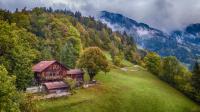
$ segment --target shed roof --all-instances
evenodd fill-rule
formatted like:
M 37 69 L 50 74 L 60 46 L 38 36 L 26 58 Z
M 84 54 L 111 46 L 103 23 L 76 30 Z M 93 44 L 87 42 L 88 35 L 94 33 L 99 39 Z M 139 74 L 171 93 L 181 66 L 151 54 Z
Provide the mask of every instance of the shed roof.
M 69 69 L 71 70 L 67 71 L 67 74 L 83 74 L 83 71 L 79 69 Z
M 61 81 L 57 81 L 53 82 L 47 82 L 42 85 L 46 86 L 46 88 L 50 90 L 50 89 L 54 89 L 65 88 L 69 87 L 65 82 Z
M 32 67 L 32 71 L 35 72 L 41 72 L 45 69 L 52 64 L 56 62 L 56 60 L 51 60 L 53 61 L 41 61 Z

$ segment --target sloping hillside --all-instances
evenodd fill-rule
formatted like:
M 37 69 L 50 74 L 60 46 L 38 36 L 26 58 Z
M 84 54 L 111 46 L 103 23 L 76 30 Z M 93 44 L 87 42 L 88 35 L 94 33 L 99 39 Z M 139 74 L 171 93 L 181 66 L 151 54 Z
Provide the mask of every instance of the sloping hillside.
M 190 100 L 182 94 L 167 84 L 161 81 L 152 75 L 148 72 L 137 66 L 131 65 L 133 66 L 122 69 L 112 69 L 110 73 L 106 74 L 102 73 L 99 73 L 96 78 L 100 82 L 97 86 L 86 89 L 77 90 L 77 92 L 75 95 L 65 98 L 56 99 L 44 101 L 41 101 L 40 105 L 41 111 L 46 112 L 190 112 L 196 111 L 198 107 L 194 102 Z

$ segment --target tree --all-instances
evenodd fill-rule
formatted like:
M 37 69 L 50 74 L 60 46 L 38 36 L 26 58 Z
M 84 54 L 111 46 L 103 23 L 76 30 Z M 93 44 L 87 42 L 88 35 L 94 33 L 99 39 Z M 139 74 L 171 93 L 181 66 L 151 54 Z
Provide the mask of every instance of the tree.
M 75 13 L 75 17 L 79 19 L 80 21 L 81 16 L 81 12 L 77 11 Z
M 68 77 L 63 80 L 69 85 L 69 88 L 72 94 L 76 92 L 74 90 L 77 86 L 77 81 L 71 78 Z
M 108 46 L 108 44 L 112 41 L 109 39 L 109 35 L 107 31 L 105 30 L 107 29 L 102 29 L 102 31 L 100 31 L 100 37 L 101 39 L 104 43 L 102 47 L 107 50 L 109 49 Z
M 12 16 L 12 21 L 14 24 L 15 22 L 18 27 L 22 27 L 28 29 L 29 30 L 31 26 L 30 25 L 30 19 L 28 14 L 21 12 L 15 12 Z
M 159 55 L 153 52 L 149 52 L 151 53 L 148 53 L 146 57 L 144 59 L 145 65 L 150 72 L 156 75 L 159 75 L 161 71 L 161 59 Z
M 172 56 L 168 56 L 170 57 L 165 57 L 163 60 L 163 75 L 162 73 L 163 77 L 163 81 L 164 80 L 173 85 L 175 85 L 175 77 L 179 74 L 180 70 L 180 64 L 176 57 Z
M 125 54 L 125 58 L 129 61 L 131 62 L 135 62 L 136 59 L 135 58 L 136 48 L 134 46 L 130 45 L 125 45 L 127 46 L 123 49 L 125 53 L 123 54 Z
M 41 53 L 41 59 L 44 60 L 52 60 L 53 59 L 52 56 L 51 52 L 49 47 L 42 47 L 44 48 L 40 51 Z
M 174 77 L 174 81 L 176 85 L 175 85 L 178 89 L 187 93 L 191 92 L 192 91 L 191 80 L 192 73 L 183 65 L 180 64 L 177 69 L 178 69 L 177 73 Z
M 191 73 L 193 73 L 192 78 L 192 85 L 199 94 L 200 92 L 200 66 L 198 62 L 196 62 L 193 68 L 193 72 Z
M 12 13 L 8 10 L 6 10 L 0 9 L 0 20 L 3 20 L 8 22 L 11 23 L 12 17 Z
M 39 112 L 38 105 L 37 101 L 39 100 L 35 98 L 34 95 L 33 95 L 29 93 L 22 93 L 20 96 L 20 101 L 21 99 L 20 104 L 20 106 L 19 107 L 21 111 L 22 112 Z
M 37 112 L 36 104 L 34 99 L 32 95 L 24 93 L 21 93 L 16 90 L 15 83 L 16 77 L 14 76 L 10 77 L 5 67 L 1 65 L 0 66 L 0 99 L 0 111 L 3 112 Z
M 17 89 L 21 90 L 25 90 L 25 89 L 30 83 L 33 75 L 31 71 L 32 62 L 36 59 L 37 54 L 37 50 L 36 50 L 32 47 L 35 47 L 37 43 L 37 39 L 36 39 L 35 35 L 32 34 L 27 32 L 26 30 L 18 28 L 15 24 L 11 24 L 11 25 L 6 22 L 0 21 L 0 64 L 3 64 L 8 71 L 9 75 L 15 75 L 16 77 L 16 85 Z
M 119 53 L 113 56 L 112 55 L 112 60 L 115 65 L 120 67 L 124 65 L 122 65 L 123 58 L 124 60 L 124 56 L 123 52 L 119 52 Z
M 4 66 L 0 66 L 0 86 L 1 84 L 0 89 L 0 111 L 3 112 L 20 112 L 19 107 L 19 95 L 17 91 L 16 92 L 15 83 L 15 77 L 10 77 L 9 78 L 8 73 L 5 67 Z
M 76 62 L 78 59 L 80 55 L 80 53 L 82 49 L 81 42 L 79 38 L 71 37 L 69 37 L 66 42 L 61 52 L 61 62 L 66 66 L 70 66 L 68 67 L 74 68 L 76 64 Z
M 90 47 L 86 49 L 85 49 L 81 56 L 80 57 L 79 61 L 78 62 L 78 67 L 86 69 L 87 73 L 88 72 L 90 79 L 90 81 L 92 81 L 95 75 L 100 71 L 108 72 L 109 70 L 109 65 L 105 55 L 103 53 L 100 48 L 96 47 Z
M 132 52 L 132 58 L 133 56 L 132 62 L 136 64 L 140 64 L 141 60 L 141 57 L 139 53 L 138 52 L 134 52 L 133 54 Z

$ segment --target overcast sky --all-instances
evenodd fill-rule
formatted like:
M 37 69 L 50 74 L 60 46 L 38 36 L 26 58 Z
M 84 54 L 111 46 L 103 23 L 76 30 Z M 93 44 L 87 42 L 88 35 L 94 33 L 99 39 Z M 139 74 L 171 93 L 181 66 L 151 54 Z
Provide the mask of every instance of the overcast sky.
M 185 27 L 187 25 L 193 23 L 200 23 L 200 0 L 0 0 L 0 7 L 12 10 L 14 10 L 17 8 L 22 8 L 26 6 L 28 8 L 32 8 L 38 6 L 44 6 L 48 7 L 50 6 L 56 9 L 59 8 L 65 9 L 63 8 L 69 9 L 73 11 L 79 10 L 80 11 L 85 15 L 91 15 L 95 16 L 95 13 L 96 15 L 98 11 L 105 10 L 120 13 L 139 22 L 143 22 L 148 24 L 153 27 L 158 28 L 162 30 L 169 31 L 176 29 L 180 29 Z

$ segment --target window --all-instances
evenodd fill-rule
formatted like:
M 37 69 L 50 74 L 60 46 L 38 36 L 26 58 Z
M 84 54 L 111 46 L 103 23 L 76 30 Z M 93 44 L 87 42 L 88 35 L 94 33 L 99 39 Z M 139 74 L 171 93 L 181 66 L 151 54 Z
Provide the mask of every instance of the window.
M 53 70 L 59 70 L 60 66 L 58 65 L 53 65 Z

